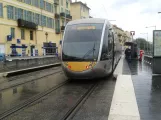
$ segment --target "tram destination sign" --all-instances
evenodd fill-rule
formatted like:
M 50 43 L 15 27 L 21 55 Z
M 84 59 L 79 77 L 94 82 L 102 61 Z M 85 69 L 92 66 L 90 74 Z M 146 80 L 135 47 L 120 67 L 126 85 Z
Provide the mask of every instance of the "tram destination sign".
M 161 30 L 154 30 L 153 33 L 153 52 L 154 50 L 153 55 L 155 57 L 161 57 Z

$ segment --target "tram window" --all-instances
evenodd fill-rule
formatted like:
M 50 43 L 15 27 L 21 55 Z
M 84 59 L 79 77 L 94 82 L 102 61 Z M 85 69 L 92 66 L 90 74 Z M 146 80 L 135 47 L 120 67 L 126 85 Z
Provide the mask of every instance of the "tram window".
M 110 29 L 108 32 L 108 51 L 111 56 L 112 53 L 113 41 L 113 37 L 112 32 Z
M 107 60 L 109 58 L 107 57 L 108 51 L 108 31 L 107 27 L 106 27 L 104 35 L 103 44 L 102 49 L 101 60 Z

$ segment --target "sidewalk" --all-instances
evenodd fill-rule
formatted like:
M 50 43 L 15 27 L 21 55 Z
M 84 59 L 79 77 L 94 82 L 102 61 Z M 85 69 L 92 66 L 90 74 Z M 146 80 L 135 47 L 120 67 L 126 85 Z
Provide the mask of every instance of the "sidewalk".
M 113 97 L 109 114 L 108 120 L 140 120 L 140 116 L 137 103 L 136 100 L 134 89 L 133 83 L 131 77 L 130 70 L 128 66 L 128 64 L 125 59 L 123 55 L 114 73 L 114 76 L 117 76 L 116 84 L 115 86 L 115 90 L 113 96 Z
M 117 81 L 111 107 L 110 115 L 109 116 L 109 120 L 141 120 L 161 120 L 161 76 L 152 76 L 152 69 L 151 65 L 145 62 L 141 62 L 139 61 L 133 60 L 129 63 L 124 59 L 123 59 L 119 61 L 124 63 L 119 63 L 122 68 L 118 74 Z

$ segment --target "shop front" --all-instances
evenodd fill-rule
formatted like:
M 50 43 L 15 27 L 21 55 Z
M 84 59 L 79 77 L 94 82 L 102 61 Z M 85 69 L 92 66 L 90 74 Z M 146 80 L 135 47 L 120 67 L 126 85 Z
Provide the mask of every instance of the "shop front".
M 13 44 L 10 46 L 11 50 L 10 56 L 14 57 L 17 56 L 26 56 L 26 52 L 27 46 L 23 44 L 21 46 L 19 45 Z
M 48 43 L 43 43 L 43 48 L 42 46 L 43 50 L 43 55 L 54 55 L 58 52 L 57 51 L 56 43 L 52 43 L 50 42 Z

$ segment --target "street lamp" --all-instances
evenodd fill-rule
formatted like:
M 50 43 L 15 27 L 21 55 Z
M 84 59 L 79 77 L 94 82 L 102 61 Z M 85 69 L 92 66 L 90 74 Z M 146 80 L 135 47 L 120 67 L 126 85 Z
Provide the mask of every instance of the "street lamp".
M 140 34 L 144 34 L 145 35 L 146 34 L 147 36 L 147 52 L 148 50 L 148 33 L 144 33 L 140 33 Z M 144 45 L 144 51 L 145 49 L 145 43 Z
M 150 52 L 152 53 L 153 48 L 154 47 L 149 44 L 149 48 L 151 49 Z M 150 26 L 145 28 L 149 28 L 154 27 L 156 31 L 156 26 Z M 161 12 L 157 12 L 160 13 L 161 13 Z M 150 46 L 151 46 L 151 47 L 150 48 Z
M 45 33 L 46 37 L 46 42 L 48 42 L 48 33 L 47 32 Z

